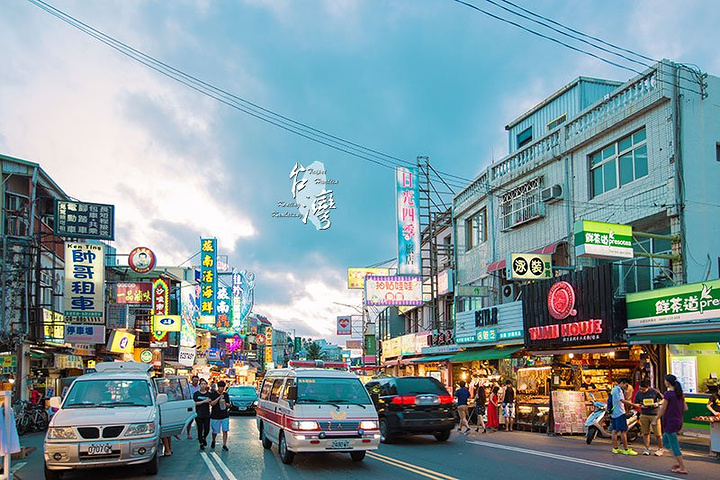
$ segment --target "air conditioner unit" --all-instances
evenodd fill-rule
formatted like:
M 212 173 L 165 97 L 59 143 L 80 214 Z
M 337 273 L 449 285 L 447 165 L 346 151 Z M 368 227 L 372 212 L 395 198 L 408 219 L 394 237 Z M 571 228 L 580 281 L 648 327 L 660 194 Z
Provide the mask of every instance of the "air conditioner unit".
M 514 302 L 517 294 L 516 287 L 514 284 L 506 284 L 501 287 L 500 294 L 500 303 L 502 304 Z
M 544 202 L 553 202 L 561 200 L 563 197 L 563 189 L 562 185 L 557 184 L 541 190 L 541 200 Z

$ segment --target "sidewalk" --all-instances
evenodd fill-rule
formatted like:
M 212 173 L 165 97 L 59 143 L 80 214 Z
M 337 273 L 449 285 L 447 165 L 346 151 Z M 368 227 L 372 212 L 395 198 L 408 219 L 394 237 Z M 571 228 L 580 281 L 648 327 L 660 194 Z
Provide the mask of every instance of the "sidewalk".
M 38 432 L 24 435 L 20 437 L 20 443 L 22 447 L 30 447 L 35 448 L 26 457 L 18 460 L 13 460 L 11 466 L 11 471 L 13 474 L 13 479 L 18 480 L 31 480 L 31 477 L 23 477 L 23 471 L 29 463 L 36 463 L 43 464 L 43 445 L 45 436 L 45 432 Z

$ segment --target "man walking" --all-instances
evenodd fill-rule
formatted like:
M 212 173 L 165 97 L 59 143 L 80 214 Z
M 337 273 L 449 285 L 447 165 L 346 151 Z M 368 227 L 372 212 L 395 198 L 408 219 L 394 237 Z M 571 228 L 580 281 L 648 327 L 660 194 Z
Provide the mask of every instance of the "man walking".
M 228 393 L 224 390 L 226 385 L 224 381 L 217 382 L 217 391 L 208 393 L 211 399 L 210 405 L 211 409 L 210 419 L 212 434 L 212 439 L 211 448 L 215 448 L 217 435 L 222 431 L 223 435 L 223 450 L 228 452 L 227 442 L 229 427 L 229 409 L 230 401 Z
M 199 378 L 197 375 L 193 375 L 191 379 L 190 389 L 191 395 L 194 399 L 194 395 L 199 389 Z M 189 422 L 187 428 L 187 439 L 191 439 L 191 434 L 192 422 Z M 196 425 L 198 423 L 196 417 Z
M 617 454 L 621 453 L 627 455 L 634 456 L 638 453 L 628 447 L 627 436 L 627 428 L 626 407 L 633 408 L 634 404 L 625 399 L 624 391 L 629 384 L 628 378 L 622 378 L 612 389 L 609 399 L 609 405 L 611 417 L 612 434 L 613 446 L 612 453 Z M 619 432 L 620 433 L 623 449 L 618 448 L 618 442 L 617 437 Z
M 204 450 L 207 445 L 207 436 L 210 430 L 210 406 L 211 398 L 209 392 L 207 381 L 203 378 L 199 383 L 199 387 L 198 391 L 194 393 L 193 397 L 196 407 L 196 419 L 198 434 L 198 440 L 200 445 L 200 449 Z
M 659 405 L 663 397 L 658 391 L 650 387 L 650 380 L 642 380 L 640 383 L 640 388 L 636 395 L 634 400 L 636 408 L 640 408 L 641 412 L 640 418 L 641 432 L 644 438 L 645 447 L 642 455 L 650 455 L 651 432 L 655 434 L 657 441 L 658 449 L 653 453 L 657 456 L 662 456 L 663 452 L 663 447 L 661 427 L 661 422 L 657 417 Z
M 468 420 L 468 400 L 470 397 L 470 393 L 464 381 L 460 381 L 459 386 L 454 395 L 457 400 L 457 408 L 460 421 L 458 433 L 468 434 L 470 431 Z
M 507 380 L 506 385 L 503 396 L 503 416 L 505 419 L 506 431 L 510 432 L 513 430 L 513 426 L 515 414 L 515 392 L 511 380 Z

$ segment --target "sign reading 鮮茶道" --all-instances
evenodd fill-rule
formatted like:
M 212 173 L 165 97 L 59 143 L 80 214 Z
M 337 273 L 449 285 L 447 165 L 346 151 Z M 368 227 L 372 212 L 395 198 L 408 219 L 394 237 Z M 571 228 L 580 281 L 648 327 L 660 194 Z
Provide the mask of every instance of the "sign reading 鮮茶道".
M 707 321 L 720 318 L 720 280 L 712 280 L 710 281 L 666 288 L 643 292 L 627 294 L 626 298 L 628 326 L 633 327 L 707 320 Z
M 634 254 L 633 248 L 632 227 L 628 225 L 615 224 L 584 220 L 575 222 L 574 228 L 574 235 L 576 255 L 580 257 L 588 257 L 612 259 L 617 258 L 633 258 Z
M 383 306 L 397 306 L 422 305 L 423 301 L 422 294 L 422 277 L 418 276 L 366 276 L 365 281 L 365 299 L 366 305 Z

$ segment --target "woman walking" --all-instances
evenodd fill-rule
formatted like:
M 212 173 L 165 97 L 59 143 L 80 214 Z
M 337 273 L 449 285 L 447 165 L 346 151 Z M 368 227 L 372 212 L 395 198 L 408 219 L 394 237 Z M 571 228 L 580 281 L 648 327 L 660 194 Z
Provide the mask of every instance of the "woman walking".
M 685 467 L 677 436 L 683 425 L 683 414 L 688 408 L 685 402 L 682 387 L 675 376 L 671 374 L 666 376 L 665 383 L 667 390 L 664 394 L 664 398 L 657 416 L 653 423 L 656 427 L 658 418 L 662 417 L 663 432 L 663 442 L 665 446 L 671 450 L 676 459 L 677 463 L 672 467 L 671 472 L 679 474 L 689 474 Z
M 486 412 L 486 403 L 487 403 L 485 387 L 478 383 L 475 394 L 475 405 L 477 417 L 477 423 L 476 432 L 479 432 L 481 425 L 483 429 L 483 433 L 486 433 L 486 426 L 484 420 L 484 416 Z
M 486 427 L 491 429 L 491 431 L 496 431 L 499 427 L 499 417 L 498 413 L 499 397 L 498 393 L 499 391 L 499 386 L 494 386 L 491 393 L 489 397 L 489 401 L 487 414 L 488 418 Z

